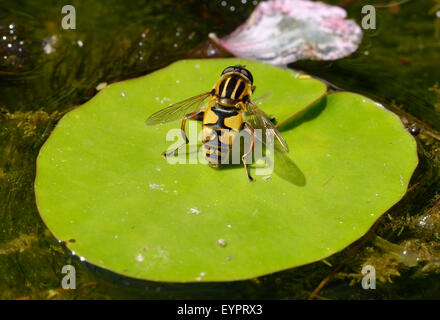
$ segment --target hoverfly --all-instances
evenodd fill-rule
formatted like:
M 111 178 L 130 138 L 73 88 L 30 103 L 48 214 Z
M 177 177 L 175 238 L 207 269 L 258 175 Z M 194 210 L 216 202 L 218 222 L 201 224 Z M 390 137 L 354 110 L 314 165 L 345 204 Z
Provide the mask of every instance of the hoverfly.
M 253 137 L 249 150 L 242 155 L 241 159 L 250 181 L 254 181 L 249 171 L 245 158 L 254 149 L 255 137 L 265 144 L 265 140 L 255 136 L 255 129 L 261 129 L 265 137 L 275 142 L 275 151 L 288 154 L 289 149 L 287 143 L 275 126 L 261 110 L 251 101 L 251 97 L 256 88 L 253 84 L 253 75 L 244 66 L 236 65 L 224 69 L 219 80 L 210 91 L 201 94 L 171 105 L 151 115 L 146 121 L 146 125 L 154 125 L 166 123 L 182 119 L 181 128 L 182 135 L 185 142 L 180 146 L 170 152 L 162 154 L 166 157 L 172 156 L 175 152 L 189 143 L 185 130 L 185 124 L 188 119 L 203 121 L 203 145 L 206 158 L 210 166 L 215 168 L 219 166 L 219 160 L 227 156 L 235 135 L 242 130 L 246 130 Z

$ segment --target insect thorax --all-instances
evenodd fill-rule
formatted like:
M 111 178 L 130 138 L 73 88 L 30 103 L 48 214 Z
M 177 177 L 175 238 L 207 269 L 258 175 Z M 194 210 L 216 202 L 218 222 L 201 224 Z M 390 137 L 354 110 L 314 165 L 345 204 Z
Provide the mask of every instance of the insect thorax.
M 225 75 L 218 81 L 214 87 L 215 95 L 218 99 L 222 101 L 226 104 L 231 104 L 235 102 L 242 101 L 246 100 L 250 96 L 251 92 L 251 86 L 249 81 L 242 76 L 235 73 Z

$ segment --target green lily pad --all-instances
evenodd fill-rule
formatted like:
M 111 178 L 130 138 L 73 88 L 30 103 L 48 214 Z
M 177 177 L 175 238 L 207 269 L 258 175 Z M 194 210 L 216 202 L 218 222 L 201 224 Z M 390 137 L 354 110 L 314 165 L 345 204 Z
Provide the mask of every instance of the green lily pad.
M 325 85 L 313 79 L 304 79 L 296 73 L 259 63 L 234 59 L 181 61 L 147 76 L 110 85 L 87 103 L 64 116 L 41 150 L 38 158 L 35 191 L 39 211 L 48 228 L 71 249 L 91 263 L 128 276 L 157 281 L 189 282 L 194 281 L 228 281 L 251 278 L 319 260 L 340 250 L 365 234 L 378 217 L 402 197 L 418 161 L 415 141 L 406 131 L 397 116 L 367 98 L 351 93 L 333 93 L 314 104 L 326 91 Z M 181 127 L 179 122 L 153 127 L 145 126 L 145 119 L 158 109 L 201 92 L 209 91 L 225 67 L 236 63 L 246 64 L 253 74 L 258 93 L 267 97 L 260 101 L 263 110 L 285 122 L 281 130 L 290 147 L 289 159 L 292 165 L 289 170 L 279 169 L 267 179 L 255 174 L 255 165 L 250 169 L 257 181 L 250 184 L 243 168 L 237 165 L 225 170 L 215 170 L 204 164 L 170 164 L 160 156 L 172 142 L 165 139 L 168 130 Z

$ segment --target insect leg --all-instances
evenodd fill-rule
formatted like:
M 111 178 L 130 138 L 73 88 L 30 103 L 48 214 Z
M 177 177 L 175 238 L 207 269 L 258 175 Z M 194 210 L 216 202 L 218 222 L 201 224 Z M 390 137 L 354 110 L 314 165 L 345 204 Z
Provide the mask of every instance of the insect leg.
M 162 156 L 165 158 L 171 156 L 177 151 L 188 144 L 189 143 L 189 139 L 187 137 L 185 130 L 186 126 L 186 122 L 188 119 L 192 119 L 197 120 L 199 121 L 203 119 L 203 114 L 204 114 L 203 110 L 198 112 L 191 113 L 187 115 L 186 115 L 182 121 L 181 128 L 181 130 L 182 136 L 185 141 L 184 143 L 172 151 L 171 151 L 167 153 L 163 153 Z
M 241 158 L 245 168 L 250 182 L 254 182 L 255 181 L 250 174 L 249 169 L 245 161 L 245 157 L 253 150 L 254 146 L 254 140 L 255 136 L 254 134 L 254 130 L 252 126 L 245 122 L 244 123 L 244 128 L 250 132 L 252 139 L 251 145 L 249 149 Z

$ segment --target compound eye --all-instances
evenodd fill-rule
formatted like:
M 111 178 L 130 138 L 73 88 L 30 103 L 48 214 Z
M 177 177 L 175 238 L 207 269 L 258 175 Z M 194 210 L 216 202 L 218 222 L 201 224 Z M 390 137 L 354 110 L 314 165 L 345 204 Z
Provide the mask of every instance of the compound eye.
M 251 84 L 253 84 L 253 77 L 251 73 L 246 69 L 242 68 L 244 69 L 241 69 L 240 72 L 250 80 Z
M 227 73 L 237 71 L 237 68 L 233 66 L 230 66 L 226 68 L 226 70 L 225 68 L 221 74 L 221 76 L 222 76 Z

